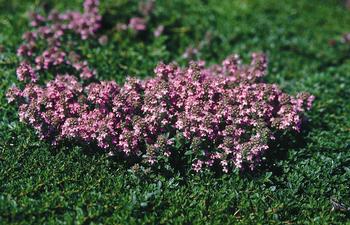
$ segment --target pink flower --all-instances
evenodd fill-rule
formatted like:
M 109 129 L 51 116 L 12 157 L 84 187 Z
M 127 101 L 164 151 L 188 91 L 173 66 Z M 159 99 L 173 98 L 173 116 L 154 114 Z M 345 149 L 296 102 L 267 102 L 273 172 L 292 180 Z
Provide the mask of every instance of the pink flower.
M 22 96 L 22 93 L 20 89 L 15 86 L 13 86 L 7 91 L 6 96 L 9 103 L 14 102 L 15 100 L 19 101 L 17 99 Z
M 36 82 L 37 80 L 37 76 L 33 68 L 26 62 L 22 62 L 19 67 L 18 67 L 16 71 L 18 80 L 21 81 L 25 81 Z
M 129 24 L 130 25 L 128 25 L 130 29 L 137 31 L 141 31 L 146 30 L 146 20 L 142 18 L 138 17 L 134 17 L 130 19 Z
M 154 36 L 157 37 L 161 36 L 164 30 L 164 26 L 163 25 L 159 25 L 154 31 Z

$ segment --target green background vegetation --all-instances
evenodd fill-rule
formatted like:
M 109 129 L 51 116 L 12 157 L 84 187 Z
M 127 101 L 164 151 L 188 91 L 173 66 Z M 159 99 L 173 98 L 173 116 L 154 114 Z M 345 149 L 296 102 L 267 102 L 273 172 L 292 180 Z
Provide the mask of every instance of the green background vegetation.
M 84 224 L 95 223 L 138 224 L 142 223 L 201 224 L 350 224 L 350 212 L 332 211 L 331 197 L 350 206 L 350 45 L 340 43 L 330 44 L 330 40 L 339 40 L 343 33 L 350 32 L 350 13 L 341 1 L 321 0 L 235 0 L 176 0 L 158 1 L 153 17 L 149 25 L 150 32 L 142 35 L 113 33 L 107 30 L 111 40 L 105 47 L 97 44 L 92 48 L 82 41 L 79 50 L 98 71 L 100 79 L 111 79 L 122 82 L 127 75 L 143 77 L 152 75 L 152 71 L 158 61 L 186 63 L 181 57 L 187 46 L 196 46 L 210 33 L 211 41 L 205 44 L 198 57 L 212 63 L 217 63 L 232 53 L 238 53 L 246 60 L 253 51 L 264 51 L 269 57 L 269 73 L 267 80 L 278 84 L 287 92 L 293 94 L 300 91 L 308 91 L 317 97 L 314 106 L 308 116 L 309 120 L 301 134 L 286 138 L 276 145 L 262 166 L 253 173 L 223 175 L 207 172 L 199 175 L 186 172 L 179 174 L 165 175 L 157 172 L 139 175 L 131 173 L 126 165 L 119 161 L 109 159 L 102 153 L 76 146 L 65 145 L 55 149 L 45 142 L 39 140 L 32 129 L 18 121 L 16 106 L 6 104 L 5 91 L 16 82 L 15 69 L 19 62 L 14 52 L 21 42 L 21 34 L 29 29 L 27 12 L 34 9 L 39 11 L 52 7 L 60 10 L 69 9 L 81 9 L 81 1 L 62 0 L 36 1 L 0 0 L 0 224 L 14 223 L 27 224 Z M 137 14 L 137 1 L 119 0 L 105 0 L 100 4 L 107 23 L 114 24 Z M 159 23 L 166 26 L 165 35 L 154 39 L 151 32 Z

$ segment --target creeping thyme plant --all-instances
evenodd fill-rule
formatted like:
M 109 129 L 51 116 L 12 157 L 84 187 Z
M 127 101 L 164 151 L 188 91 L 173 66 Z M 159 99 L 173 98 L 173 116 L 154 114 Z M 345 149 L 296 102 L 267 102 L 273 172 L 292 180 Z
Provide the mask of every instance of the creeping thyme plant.
M 242 169 L 247 168 L 254 169 L 259 163 L 272 142 L 279 141 L 280 134 L 286 131 L 300 131 L 305 111 L 310 109 L 314 97 L 304 93 L 291 96 L 281 90 L 277 85 L 265 83 L 264 78 L 267 72 L 267 57 L 260 53 L 253 53 L 250 64 L 243 64 L 238 55 L 229 56 L 220 64 L 207 67 L 204 61 L 189 62 L 189 67 L 182 68 L 174 64 L 159 63 L 154 72 L 148 79 L 127 78 L 125 83 L 120 85 L 113 81 L 104 81 L 96 78 L 97 71 L 92 68 L 79 52 L 65 50 L 66 42 L 71 35 L 82 40 L 98 37 L 97 33 L 101 26 L 101 16 L 98 12 L 98 0 L 85 0 L 83 13 L 70 11 L 64 13 L 52 12 L 46 17 L 36 14 L 31 15 L 33 30 L 24 34 L 24 42 L 18 49 L 18 54 L 22 61 L 17 70 L 17 77 L 21 83 L 19 87 L 13 86 L 7 93 L 8 100 L 17 104 L 20 120 L 30 125 L 38 132 L 39 136 L 55 145 L 64 141 L 74 141 L 96 146 L 110 155 L 121 154 L 127 158 L 136 158 L 144 165 L 153 166 L 171 161 L 172 157 L 181 155 L 194 171 L 198 172 L 206 168 L 217 166 L 227 173 L 236 168 Z M 146 20 L 134 16 L 124 28 L 139 31 L 147 28 Z M 49 70 L 57 74 L 52 80 L 44 82 L 39 76 Z M 164 27 L 160 26 L 154 36 L 159 35 Z M 184 146 L 180 149 L 177 144 L 180 139 Z M 69 69 L 62 71 L 62 65 Z

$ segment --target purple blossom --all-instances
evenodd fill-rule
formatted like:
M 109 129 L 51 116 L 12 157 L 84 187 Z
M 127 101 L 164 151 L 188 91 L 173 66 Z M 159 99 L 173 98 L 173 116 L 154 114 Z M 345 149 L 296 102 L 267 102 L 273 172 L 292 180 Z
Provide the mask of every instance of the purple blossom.
M 22 62 L 19 67 L 18 67 L 16 71 L 17 77 L 19 81 L 25 81 L 36 82 L 37 80 L 37 76 L 33 68 L 26 62 Z
M 197 54 L 198 56 L 199 50 L 197 48 L 193 47 L 189 46 L 191 47 L 187 47 L 185 51 L 182 56 L 183 58 L 188 59 L 193 59 Z
M 157 37 L 161 36 L 164 30 L 164 26 L 163 25 L 159 25 L 155 30 L 154 32 L 154 36 Z
M 134 17 L 130 19 L 128 27 L 133 30 L 138 31 L 142 31 L 146 30 L 146 20 L 143 18 L 138 17 Z
M 13 86 L 7 91 L 6 95 L 8 102 L 11 103 L 15 101 L 19 102 L 18 101 L 18 99 L 22 97 L 21 94 L 22 96 L 22 91 L 17 87 L 16 86 Z
M 108 42 L 108 36 L 106 35 L 102 35 L 98 40 L 98 42 L 102 45 L 106 45 Z

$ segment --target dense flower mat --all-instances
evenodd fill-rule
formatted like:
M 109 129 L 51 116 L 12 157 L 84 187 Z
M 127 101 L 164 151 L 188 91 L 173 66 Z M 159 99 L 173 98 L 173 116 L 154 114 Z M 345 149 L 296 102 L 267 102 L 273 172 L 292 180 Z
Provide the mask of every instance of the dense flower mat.
M 20 120 L 30 125 L 36 129 L 41 138 L 48 140 L 54 144 L 64 141 L 74 141 L 97 146 L 111 155 L 120 154 L 132 158 L 138 158 L 142 164 L 152 166 L 171 162 L 172 157 L 180 155 L 187 160 L 183 163 L 190 163 L 195 171 L 214 166 L 220 166 L 225 173 L 235 168 L 254 168 L 261 160 L 263 153 L 268 150 L 271 142 L 278 141 L 284 131 L 300 131 L 305 111 L 310 109 L 314 97 L 302 92 L 296 96 L 290 96 L 279 89 L 277 85 L 265 83 L 263 79 L 267 71 L 267 60 L 264 54 L 254 52 L 250 64 L 244 65 L 237 55 L 230 56 L 220 64 L 206 67 L 204 61 L 190 62 L 188 67 L 182 68 L 174 64 L 159 64 L 154 70 L 155 75 L 143 80 L 132 78 L 128 78 L 122 86 L 113 81 L 101 81 L 96 78 L 96 71 L 88 65 L 76 51 L 65 52 L 65 46 L 71 37 L 83 40 L 97 37 L 96 33 L 101 27 L 101 16 L 98 12 L 98 0 L 85 0 L 84 5 L 84 12 L 52 12 L 46 17 L 36 14 L 31 14 L 33 30 L 24 34 L 24 44 L 19 47 L 18 54 L 23 60 L 17 70 L 17 77 L 21 83 L 20 87 L 13 86 L 7 93 L 8 101 L 18 104 Z M 60 68 L 63 64 L 67 70 L 58 72 L 53 80 L 42 82 L 39 75 L 54 68 Z M 133 18 L 128 27 L 135 30 L 146 29 L 141 18 Z M 43 45 L 45 50 L 41 51 Z

